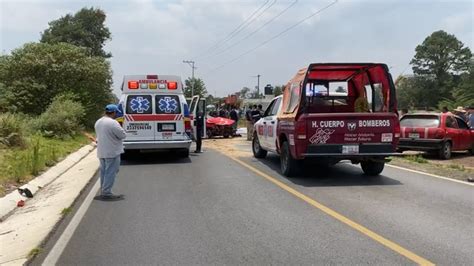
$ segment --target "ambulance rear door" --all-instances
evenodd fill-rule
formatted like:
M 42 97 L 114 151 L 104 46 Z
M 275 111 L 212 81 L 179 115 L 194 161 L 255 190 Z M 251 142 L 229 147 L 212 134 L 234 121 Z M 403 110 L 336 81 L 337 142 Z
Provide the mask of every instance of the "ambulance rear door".
M 156 109 L 155 107 L 156 119 L 156 127 L 155 140 L 160 141 L 183 140 L 187 140 L 188 138 L 185 131 L 184 115 L 185 103 L 186 105 L 184 96 L 176 94 L 156 94 L 155 97 Z
M 155 138 L 155 133 L 156 129 L 155 125 L 152 121 L 153 113 L 153 95 L 144 93 L 138 94 L 130 94 L 126 95 L 125 102 L 123 125 L 126 132 L 126 141 L 153 141 Z
M 195 121 L 197 112 L 197 103 L 199 102 L 200 96 L 196 95 L 198 96 L 193 96 L 193 97 L 190 103 L 190 116 L 192 128 L 193 135 L 195 135 L 197 131 L 196 130 L 196 125 Z
M 194 96 L 192 99 L 190 106 L 192 106 L 190 108 L 192 116 L 192 121 L 193 121 L 192 125 L 194 134 L 195 135 L 197 131 L 196 126 L 196 122 L 197 114 L 200 112 L 204 113 L 203 114 L 203 126 L 202 137 L 205 138 L 207 134 L 206 133 L 206 119 L 207 121 L 206 112 L 206 101 L 205 99 L 200 97 L 201 96 Z

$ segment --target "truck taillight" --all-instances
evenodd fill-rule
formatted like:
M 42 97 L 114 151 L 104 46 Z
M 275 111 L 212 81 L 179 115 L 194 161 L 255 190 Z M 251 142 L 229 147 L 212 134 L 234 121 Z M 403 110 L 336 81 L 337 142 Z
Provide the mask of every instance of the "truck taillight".
M 296 123 L 296 138 L 299 139 L 306 139 L 306 123 L 303 121 L 301 121 Z
M 437 129 L 434 136 L 435 139 L 443 139 L 445 136 L 445 131 L 442 129 Z
M 191 120 L 189 118 L 185 118 L 184 122 L 185 130 L 186 133 L 191 133 L 192 129 Z
M 399 124 L 396 124 L 394 130 L 394 138 L 400 138 L 401 134 L 401 128 Z

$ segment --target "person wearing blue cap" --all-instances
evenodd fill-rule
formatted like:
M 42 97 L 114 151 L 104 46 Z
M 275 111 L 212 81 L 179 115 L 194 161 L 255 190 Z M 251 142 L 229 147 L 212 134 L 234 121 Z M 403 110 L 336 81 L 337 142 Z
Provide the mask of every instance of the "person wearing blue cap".
M 117 195 L 112 193 L 112 188 L 117 174 L 119 170 L 120 162 L 120 154 L 124 152 L 122 140 L 126 137 L 125 131 L 115 119 L 119 110 L 117 106 L 113 104 L 110 104 L 105 107 L 105 115 L 95 123 L 95 130 L 97 137 L 97 155 L 100 161 L 100 175 L 101 193 L 100 198 L 104 200 L 114 200 L 123 198 L 123 195 Z

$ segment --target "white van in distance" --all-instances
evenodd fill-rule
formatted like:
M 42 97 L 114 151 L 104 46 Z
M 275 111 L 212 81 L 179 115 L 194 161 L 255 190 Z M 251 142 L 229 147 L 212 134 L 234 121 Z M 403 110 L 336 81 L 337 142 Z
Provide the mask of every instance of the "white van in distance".
M 192 128 L 191 121 L 189 117 L 189 109 L 184 96 L 182 83 L 180 76 L 170 75 L 125 75 L 122 87 L 122 92 L 119 103 L 119 109 L 122 114 L 117 119 L 122 125 L 126 132 L 126 137 L 124 141 L 124 157 L 127 157 L 130 153 L 142 150 L 170 150 L 177 151 L 182 157 L 188 157 L 191 143 L 191 134 Z

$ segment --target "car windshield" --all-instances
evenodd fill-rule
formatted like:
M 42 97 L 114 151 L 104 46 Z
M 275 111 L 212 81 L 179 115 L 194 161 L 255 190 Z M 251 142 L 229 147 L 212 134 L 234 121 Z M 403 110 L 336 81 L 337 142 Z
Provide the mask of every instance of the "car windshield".
M 428 116 L 424 115 L 420 115 L 414 116 L 410 115 L 402 118 L 401 122 L 400 120 L 400 125 L 403 127 L 416 127 L 431 128 L 435 128 L 439 126 L 439 117 L 434 115 L 430 115 Z

